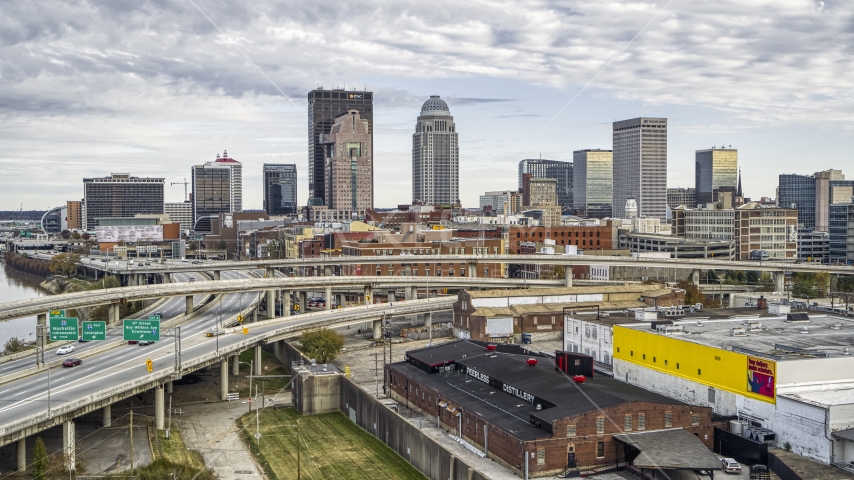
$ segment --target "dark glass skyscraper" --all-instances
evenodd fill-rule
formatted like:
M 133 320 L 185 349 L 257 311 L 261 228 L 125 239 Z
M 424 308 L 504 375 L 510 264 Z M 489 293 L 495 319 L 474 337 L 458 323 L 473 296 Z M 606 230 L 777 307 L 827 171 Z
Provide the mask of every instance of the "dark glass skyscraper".
M 308 205 L 327 205 L 325 186 L 325 152 L 323 144 L 328 142 L 325 136 L 329 135 L 336 117 L 347 112 L 352 109 L 358 110 L 362 121 L 367 121 L 368 132 L 371 136 L 371 144 L 373 144 L 373 123 L 372 92 L 361 91 L 329 90 L 317 89 L 308 93 L 308 173 L 309 196 Z M 373 170 L 370 175 L 373 179 Z
M 798 210 L 798 225 L 807 229 L 813 229 L 816 225 L 815 209 L 816 203 L 816 187 L 814 175 L 783 174 L 779 175 L 778 194 L 778 199 L 777 203 L 780 208 L 793 208 Z
M 531 174 L 533 178 L 553 178 L 557 180 L 557 191 L 558 203 L 564 211 L 572 210 L 573 206 L 573 162 L 539 159 L 526 159 L 519 162 L 518 169 L 518 187 L 520 191 L 523 187 L 523 174 Z
M 287 215 L 296 213 L 297 209 L 297 174 L 296 165 L 292 164 L 264 164 L 263 168 L 264 186 L 264 192 L 263 209 L 270 215 Z

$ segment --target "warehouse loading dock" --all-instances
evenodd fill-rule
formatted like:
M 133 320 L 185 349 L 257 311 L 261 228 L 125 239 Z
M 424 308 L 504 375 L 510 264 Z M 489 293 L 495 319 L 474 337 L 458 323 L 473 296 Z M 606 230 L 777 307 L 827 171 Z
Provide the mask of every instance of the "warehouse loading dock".
M 681 428 L 654 431 L 618 434 L 613 437 L 625 445 L 625 457 L 629 464 L 639 470 L 642 477 L 651 471 L 686 470 L 690 471 L 705 470 L 714 478 L 714 470 L 722 470 L 721 463 L 716 455 L 712 453 L 698 437 Z

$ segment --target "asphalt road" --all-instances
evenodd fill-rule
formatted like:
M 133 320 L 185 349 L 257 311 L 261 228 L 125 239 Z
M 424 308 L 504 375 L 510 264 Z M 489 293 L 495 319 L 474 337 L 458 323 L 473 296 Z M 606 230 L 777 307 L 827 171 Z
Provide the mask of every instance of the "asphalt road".
M 0 398 L 0 427 L 26 417 L 94 393 L 119 386 L 136 376 L 147 375 L 146 360 L 151 358 L 155 370 L 167 370 L 174 366 L 174 344 L 172 338 L 166 337 L 160 342 L 149 346 L 125 345 L 84 360 L 82 365 L 71 368 L 54 367 L 49 372 L 44 372 L 3 385 L 3 392 Z M 182 356 L 186 365 L 191 358 L 215 352 L 218 348 L 236 344 L 254 336 L 279 329 L 287 325 L 298 325 L 318 320 L 305 315 L 296 315 L 286 321 L 273 324 L 248 324 L 249 336 L 237 333 L 208 338 L 205 333 L 216 325 L 217 309 L 213 309 L 181 326 Z M 235 315 L 241 301 L 223 304 L 222 316 Z M 328 319 L 342 318 L 352 313 L 345 310 L 333 310 L 323 316 Z M 393 310 L 395 306 L 385 306 L 389 309 Z
M 162 319 L 167 320 L 175 318 L 184 314 L 186 306 L 184 297 L 172 297 L 156 310 L 162 314 Z M 31 355 L 12 361 L 0 363 L 0 377 L 18 370 L 35 366 L 35 354 L 34 351 Z M 98 346 L 98 342 L 74 343 L 75 352 L 67 356 L 72 357 L 79 353 Z M 176 282 L 187 282 L 191 276 L 199 277 L 198 273 L 183 273 L 172 275 Z M 52 361 L 56 360 L 56 347 L 49 348 L 45 353 L 45 361 Z M 194 297 L 194 305 L 198 305 L 208 296 L 204 295 L 198 295 Z

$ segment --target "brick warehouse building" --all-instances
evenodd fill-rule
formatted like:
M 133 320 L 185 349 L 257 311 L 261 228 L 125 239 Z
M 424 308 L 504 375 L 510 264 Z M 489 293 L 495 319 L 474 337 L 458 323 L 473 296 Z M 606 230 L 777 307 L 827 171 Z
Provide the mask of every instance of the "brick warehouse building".
M 680 468 L 718 468 L 719 461 L 709 450 L 713 444 L 712 409 L 692 406 L 607 377 L 593 377 L 591 368 L 583 373 L 584 383 L 575 383 L 572 376 L 579 373 L 571 359 L 564 371 L 558 371 L 550 359 L 538 354 L 524 353 L 519 347 L 505 346 L 498 350 L 489 350 L 482 344 L 462 340 L 446 344 L 407 352 L 405 361 L 385 366 L 384 386 L 393 399 L 422 414 L 437 418 L 441 425 L 494 460 L 523 477 L 549 476 L 570 469 L 592 470 L 610 468 L 638 460 L 639 453 L 649 455 L 644 448 L 644 437 L 652 434 L 668 436 L 679 444 L 679 457 L 704 459 L 706 463 L 685 465 Z M 652 464 L 674 469 L 663 459 L 653 459 Z M 576 354 L 568 354 L 580 361 L 591 358 Z M 627 433 L 637 440 L 626 444 Z
M 386 255 L 399 257 L 400 262 L 392 264 L 355 264 L 342 266 L 343 275 L 369 276 L 410 275 L 414 276 L 459 277 L 469 276 L 467 262 L 445 262 L 441 263 L 419 262 L 419 255 L 443 255 L 500 254 L 503 249 L 502 239 L 488 238 L 483 239 L 473 238 L 459 238 L 455 237 L 447 240 L 429 241 L 391 241 L 369 242 L 345 241 L 341 243 L 343 256 L 375 256 Z M 476 277 L 499 278 L 503 276 L 504 268 L 503 264 L 492 263 L 479 265 Z
M 531 227 L 511 225 L 508 229 L 508 254 L 521 254 L 521 242 L 541 242 L 545 239 L 553 239 L 556 245 L 566 246 L 570 245 L 577 246 L 580 251 L 597 250 L 610 250 L 618 247 L 619 242 L 618 231 L 618 223 L 608 220 L 601 226 L 537 226 Z

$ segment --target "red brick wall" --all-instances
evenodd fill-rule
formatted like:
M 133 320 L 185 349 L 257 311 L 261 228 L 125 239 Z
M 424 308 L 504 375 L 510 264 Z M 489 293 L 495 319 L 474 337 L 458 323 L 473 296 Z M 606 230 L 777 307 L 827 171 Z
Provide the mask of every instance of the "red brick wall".
M 615 226 L 587 227 L 553 226 L 549 227 L 509 227 L 508 254 L 520 254 L 520 242 L 541 242 L 546 239 L 555 240 L 556 245 L 576 245 L 581 250 L 613 249 L 619 245 Z

